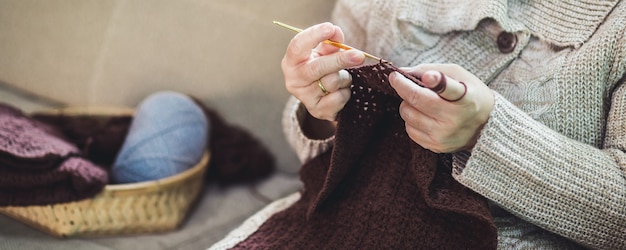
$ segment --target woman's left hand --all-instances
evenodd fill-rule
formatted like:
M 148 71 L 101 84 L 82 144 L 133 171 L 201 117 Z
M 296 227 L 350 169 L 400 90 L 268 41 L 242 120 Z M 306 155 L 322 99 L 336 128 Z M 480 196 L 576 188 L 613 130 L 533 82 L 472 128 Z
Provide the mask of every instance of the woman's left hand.
M 396 72 L 389 75 L 391 85 L 403 100 L 400 106 L 400 114 L 405 122 L 407 133 L 412 140 L 423 147 L 437 153 L 448 153 L 471 149 L 475 144 L 482 128 L 486 123 L 494 105 L 494 97 L 492 91 L 478 78 L 460 66 L 452 64 L 424 64 L 409 68 L 402 68 L 406 73 L 419 77 L 425 86 L 420 86 Z M 441 76 L 445 77 L 445 88 L 439 94 L 435 92 L 441 82 Z

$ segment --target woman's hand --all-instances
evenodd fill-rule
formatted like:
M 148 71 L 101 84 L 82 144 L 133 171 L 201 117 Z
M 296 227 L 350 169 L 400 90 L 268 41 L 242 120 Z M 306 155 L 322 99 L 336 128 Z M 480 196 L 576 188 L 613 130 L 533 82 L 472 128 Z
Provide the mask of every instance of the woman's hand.
M 322 43 L 327 39 L 343 43 L 344 38 L 343 33 L 339 27 L 329 23 L 322 23 L 308 28 L 297 34 L 290 42 L 281 64 L 287 90 L 294 96 L 302 102 L 313 117 L 324 120 L 334 121 L 337 114 L 349 100 L 351 92 L 349 88 L 352 80 L 350 74 L 343 69 L 359 65 L 366 61 L 363 53 L 355 50 L 343 51 L 331 45 Z
M 421 87 L 396 72 L 390 74 L 389 78 L 391 85 L 403 100 L 400 106 L 400 114 L 405 122 L 407 132 L 410 138 L 423 147 L 437 153 L 449 153 L 473 148 L 483 127 L 487 121 L 494 105 L 494 96 L 490 89 L 478 78 L 458 65 L 446 64 L 424 64 L 411 68 L 402 68 L 405 72 L 415 76 L 420 77 L 425 86 Z M 435 91 L 444 76 L 446 88 L 438 94 Z

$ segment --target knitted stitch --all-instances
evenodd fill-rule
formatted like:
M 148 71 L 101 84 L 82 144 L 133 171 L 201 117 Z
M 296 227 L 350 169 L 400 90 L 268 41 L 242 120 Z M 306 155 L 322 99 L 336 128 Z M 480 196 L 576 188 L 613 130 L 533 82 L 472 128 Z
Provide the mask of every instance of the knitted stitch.
M 72 115 L 38 113 L 31 116 L 34 119 L 51 126 L 58 130 L 71 143 L 77 147 L 84 156 L 94 163 L 101 166 L 107 167 L 112 164 L 124 141 L 129 129 L 133 117 L 130 115 L 107 115 L 103 114 L 99 115 L 80 114 Z
M 350 100 L 339 114 L 333 149 L 324 153 L 305 164 L 300 173 L 305 189 L 300 200 L 287 209 L 272 216 L 253 234 L 233 248 L 238 249 L 433 249 L 495 249 L 497 243 L 496 228 L 492 223 L 485 200 L 456 182 L 450 177 L 450 169 L 440 162 L 438 155 L 421 147 L 410 140 L 404 131 L 404 123 L 397 112 L 400 100 L 387 81 L 387 75 L 398 69 L 384 63 L 349 70 L 353 78 L 352 95 Z
M 4 168 L 0 168 L 0 206 L 15 206 L 44 205 L 74 201 L 94 196 L 102 190 L 108 181 L 108 176 L 105 170 L 82 158 L 76 157 L 70 157 L 54 169 L 39 171 L 20 171 Z
M 18 110 L 7 105 L 3 105 L 0 109 L 0 143 L 2 151 L 0 158 L 0 206 L 9 205 L 40 205 L 77 200 L 92 196 L 99 192 L 108 181 L 108 176 L 105 170 L 84 159 L 77 157 L 79 151 L 75 146 L 61 138 L 54 129 L 23 114 Z
M 48 169 L 59 163 L 61 159 L 69 155 L 78 153 L 78 149 L 74 146 L 58 137 L 58 133 L 52 132 L 52 129 L 27 117 L 19 110 L 5 104 L 0 104 L 2 108 L 0 108 L 0 163 L 4 168 L 22 169 Z
M 211 164 L 207 172 L 208 180 L 216 182 L 221 186 L 225 186 L 234 184 L 255 182 L 268 177 L 275 171 L 275 158 L 266 145 L 251 133 L 244 128 L 228 122 L 217 110 L 210 107 L 197 100 L 194 100 L 202 109 L 210 123 L 209 139 L 208 144 L 211 149 Z

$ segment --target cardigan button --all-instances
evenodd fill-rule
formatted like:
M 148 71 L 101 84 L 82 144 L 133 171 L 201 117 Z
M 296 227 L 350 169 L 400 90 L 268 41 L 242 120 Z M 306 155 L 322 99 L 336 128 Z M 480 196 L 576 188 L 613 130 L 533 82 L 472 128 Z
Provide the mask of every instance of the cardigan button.
M 497 40 L 497 44 L 500 51 L 500 52 L 505 53 L 509 53 L 513 51 L 517 43 L 517 37 L 512 33 L 507 32 L 503 32 L 498 35 Z

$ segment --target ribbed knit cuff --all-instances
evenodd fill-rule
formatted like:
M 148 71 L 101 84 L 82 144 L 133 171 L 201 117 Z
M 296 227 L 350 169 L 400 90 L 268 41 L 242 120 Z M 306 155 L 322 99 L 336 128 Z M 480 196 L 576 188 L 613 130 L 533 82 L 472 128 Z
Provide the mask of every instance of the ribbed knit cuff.
M 495 105 L 492 114 L 461 173 L 454 176 L 459 182 L 496 203 L 521 218 L 545 229 L 591 246 L 617 246 L 625 242 L 615 240 L 622 238 L 626 221 L 626 189 L 626 181 L 615 162 L 609 155 L 594 147 L 568 138 L 536 121 L 496 93 Z
M 453 176 L 460 175 L 463 171 L 468 160 L 471 155 L 471 151 L 460 151 L 462 152 L 453 153 L 452 156 L 452 170 Z
M 288 142 L 295 151 L 302 164 L 305 163 L 316 156 L 330 149 L 334 141 L 334 135 L 328 138 L 319 140 L 309 138 L 303 131 L 301 125 L 307 114 L 308 114 L 306 109 L 299 100 L 292 96 L 288 101 L 285 108 L 282 121 L 283 125 L 283 129 Z

